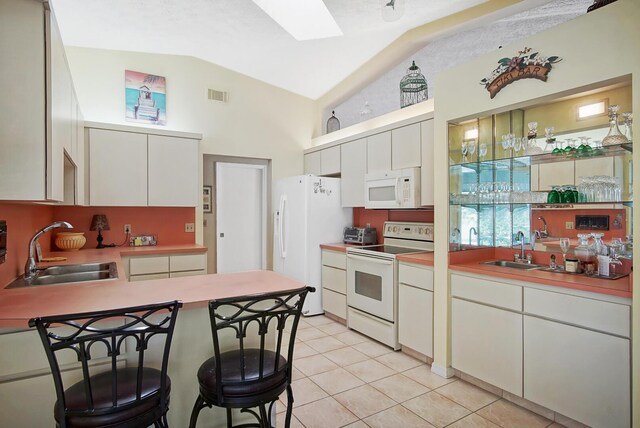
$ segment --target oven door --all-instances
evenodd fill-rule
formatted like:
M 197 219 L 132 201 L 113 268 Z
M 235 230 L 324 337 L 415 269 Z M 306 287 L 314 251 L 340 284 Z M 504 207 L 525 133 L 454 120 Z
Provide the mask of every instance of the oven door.
M 394 323 L 394 260 L 372 256 L 347 254 L 347 301 L 349 306 Z

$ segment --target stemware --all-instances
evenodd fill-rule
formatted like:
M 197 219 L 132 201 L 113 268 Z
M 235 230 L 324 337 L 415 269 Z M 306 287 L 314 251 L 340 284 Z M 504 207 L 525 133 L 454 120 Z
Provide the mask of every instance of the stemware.
M 554 132 L 555 128 L 553 127 L 546 127 L 545 130 L 545 138 L 546 146 L 544 151 L 547 153 L 552 153 L 555 146 L 556 139 L 554 137 Z
M 462 162 L 464 163 L 468 162 L 467 161 L 468 145 L 466 141 L 463 141 L 461 147 L 461 151 L 463 156 L 462 158 Z
M 510 139 L 509 134 L 506 134 L 502 136 L 501 144 L 503 148 L 504 154 L 504 158 L 509 157 L 507 151 L 509 149 L 510 145 Z
M 518 156 L 520 151 L 524 148 L 523 147 L 522 139 L 514 136 L 513 140 L 513 144 L 514 156 Z
M 569 238 L 560 238 L 559 242 L 561 251 L 563 255 L 563 260 L 566 260 L 566 255 L 570 247 L 570 242 Z
M 485 157 L 487 154 L 487 147 L 486 143 L 481 143 L 478 147 L 478 152 L 481 161 L 484 161 Z
M 632 126 L 633 114 L 630 112 L 626 112 L 622 114 L 624 121 L 625 128 L 624 132 L 624 136 L 626 137 L 629 143 L 633 143 Z
M 476 151 L 477 143 L 475 139 L 468 141 L 468 153 L 473 159 L 473 156 Z

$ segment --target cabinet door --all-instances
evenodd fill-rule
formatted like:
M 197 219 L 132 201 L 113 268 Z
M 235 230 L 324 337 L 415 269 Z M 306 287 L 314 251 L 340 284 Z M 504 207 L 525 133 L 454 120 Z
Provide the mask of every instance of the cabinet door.
M 347 143 L 341 145 L 341 199 L 343 207 L 364 207 L 364 195 L 365 191 L 364 178 L 367 168 L 367 142 L 365 138 Z
M 539 180 L 538 191 L 546 191 L 551 190 L 551 186 L 553 185 L 574 184 L 575 166 L 574 161 L 565 161 L 561 162 L 556 162 L 548 164 L 539 164 Z
M 84 120 L 79 104 L 76 107 L 76 119 L 75 128 L 77 145 L 75 162 L 76 166 L 76 205 L 86 205 L 86 180 L 85 147 L 85 143 Z
M 391 131 L 392 139 L 392 152 L 391 157 L 393 170 L 414 167 L 419 167 L 421 162 L 421 128 L 419 123 L 414 124 L 395 129 Z
M 342 294 L 327 289 L 323 289 L 322 292 L 323 310 L 339 317 L 343 319 L 347 319 L 347 313 L 346 296 Z
M 304 174 L 321 175 L 321 156 L 320 151 L 309 153 L 304 155 Z
M 546 407 L 590 426 L 599 427 L 630 427 L 630 340 L 529 316 L 524 316 L 524 398 Z
M 517 313 L 453 298 L 452 303 L 452 367 L 505 390 L 522 398 L 523 379 L 523 339 L 522 334 L 523 316 Z
M 91 129 L 89 135 L 89 166 L 90 186 L 89 200 L 91 206 L 147 206 L 147 134 L 142 134 L 107 130 L 97 129 Z
M 378 172 L 386 172 L 391 170 L 391 132 L 387 131 L 379 134 L 373 135 L 367 138 L 367 173 Z
M 198 169 L 198 140 L 183 138 L 149 135 L 148 140 L 148 206 L 176 206 L 193 207 L 198 205 Z
M 398 339 L 399 343 L 423 354 L 429 357 L 433 357 L 433 293 L 425 290 L 401 283 L 399 287 L 398 318 Z
M 341 153 L 340 146 L 338 145 L 320 151 L 321 163 L 320 162 L 321 170 L 321 175 L 335 175 L 341 173 Z
M 434 177 L 434 135 L 433 120 L 429 120 L 421 123 L 421 179 L 421 205 L 434 205 L 434 188 L 435 184 Z

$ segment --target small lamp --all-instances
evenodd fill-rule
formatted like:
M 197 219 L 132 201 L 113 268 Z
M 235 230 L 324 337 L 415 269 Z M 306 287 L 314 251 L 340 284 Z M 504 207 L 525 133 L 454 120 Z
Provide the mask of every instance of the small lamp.
M 97 240 L 98 244 L 96 248 L 100 249 L 101 248 L 105 248 L 106 246 L 102 244 L 103 238 L 100 231 L 105 230 L 110 230 L 108 220 L 106 215 L 102 214 L 98 214 L 93 216 L 90 228 L 91 232 L 97 230 L 98 232 Z

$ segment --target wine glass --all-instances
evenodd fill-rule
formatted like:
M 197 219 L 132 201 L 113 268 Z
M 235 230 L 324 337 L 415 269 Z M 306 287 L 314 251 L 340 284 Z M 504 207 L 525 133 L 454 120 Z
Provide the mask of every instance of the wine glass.
M 473 156 L 476 151 L 477 143 L 475 139 L 474 140 L 470 140 L 468 143 L 468 153 L 473 159 Z
M 518 156 L 523 147 L 522 143 L 522 139 L 514 136 L 513 141 L 513 147 L 516 158 Z
M 560 238 L 559 242 L 561 251 L 562 251 L 563 256 L 563 260 L 566 260 L 566 255 L 568 251 L 570 246 L 570 242 L 569 238 Z
M 462 158 L 462 162 L 464 163 L 468 162 L 467 161 L 468 145 L 466 141 L 463 141 L 461 147 L 461 152 L 463 156 Z
M 481 143 L 478 147 L 478 152 L 481 161 L 484 161 L 485 157 L 487 154 L 487 147 L 486 143 Z
M 505 158 L 509 157 L 507 153 L 507 149 L 508 150 L 510 146 L 510 141 L 508 133 L 502 136 L 502 138 L 501 142 L 503 149 Z

